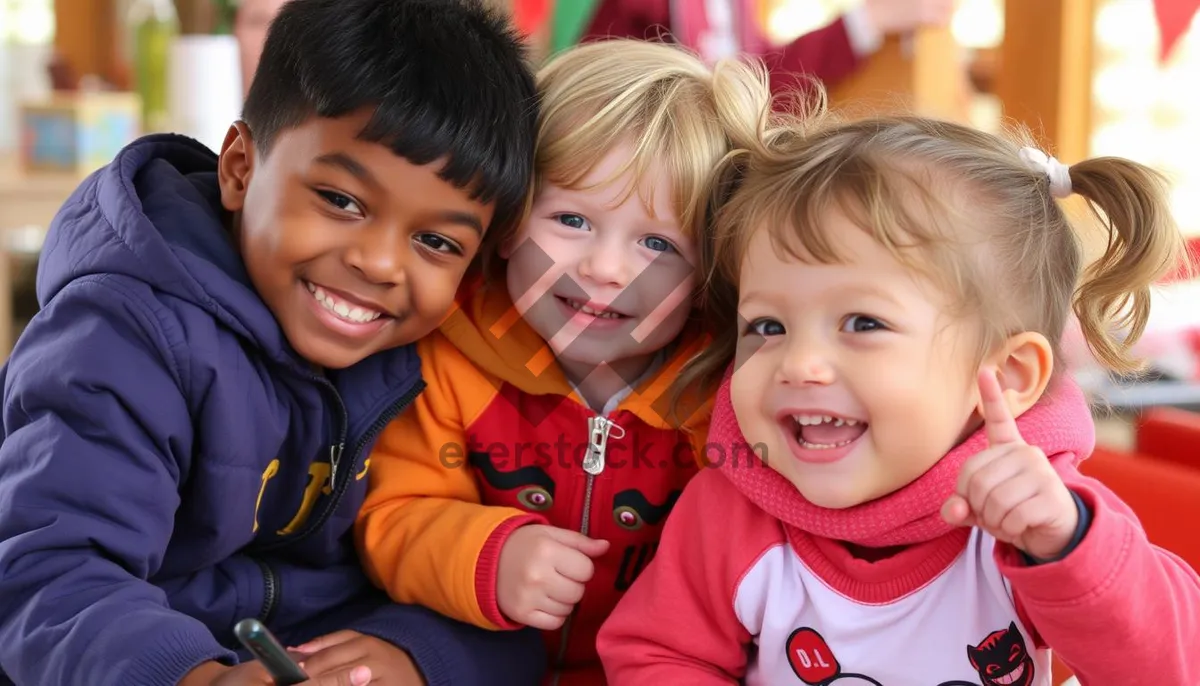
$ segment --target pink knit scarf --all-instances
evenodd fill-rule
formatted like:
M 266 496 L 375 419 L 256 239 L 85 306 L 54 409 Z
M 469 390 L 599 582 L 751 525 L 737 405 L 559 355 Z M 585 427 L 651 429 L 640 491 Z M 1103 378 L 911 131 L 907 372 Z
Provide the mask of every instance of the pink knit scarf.
M 751 460 L 726 460 L 720 466 L 723 473 L 753 502 L 773 517 L 816 536 L 874 548 L 917 544 L 935 539 L 956 529 L 941 518 L 940 511 L 945 500 L 954 492 L 958 474 L 968 458 L 986 447 L 986 439 L 981 430 L 956 447 L 922 476 L 907 486 L 884 497 L 848 509 L 828 509 L 810 503 L 785 479 L 754 456 L 740 430 L 731 405 L 729 387 L 731 378 L 728 374 L 717 395 L 708 441 L 726 447 L 726 455 L 751 455 Z M 1074 466 L 1091 452 L 1094 445 L 1094 427 L 1084 395 L 1073 381 L 1063 377 L 1053 384 L 1039 403 L 1018 418 L 1017 424 L 1025 441 L 1041 448 L 1057 467 Z

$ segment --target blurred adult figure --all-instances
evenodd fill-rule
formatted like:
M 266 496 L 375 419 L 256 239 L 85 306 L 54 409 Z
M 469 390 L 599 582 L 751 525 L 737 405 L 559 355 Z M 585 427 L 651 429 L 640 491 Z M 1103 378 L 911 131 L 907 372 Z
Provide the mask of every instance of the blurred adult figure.
M 863 60 L 880 48 L 885 35 L 905 33 L 923 26 L 946 26 L 952 18 L 955 0 L 861 0 L 827 26 L 800 36 L 786 45 L 773 46 L 755 17 L 761 0 L 598 0 L 591 20 L 584 31 L 583 40 L 596 40 L 610 35 L 651 39 L 659 36 L 681 42 L 709 62 L 743 52 L 762 57 L 772 70 L 772 87 L 776 92 L 795 84 L 795 74 L 802 73 L 818 78 L 830 88 L 855 71 Z
M 269 24 L 288 0 L 242 0 L 237 13 L 234 29 L 234 33 L 240 49 L 243 91 L 248 93 L 261 53 Z

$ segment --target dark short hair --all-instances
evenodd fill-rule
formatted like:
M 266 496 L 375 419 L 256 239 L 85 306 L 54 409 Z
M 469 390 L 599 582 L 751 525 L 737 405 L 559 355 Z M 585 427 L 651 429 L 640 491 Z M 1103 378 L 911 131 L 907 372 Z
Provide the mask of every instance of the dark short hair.
M 521 41 L 504 16 L 477 0 L 292 0 L 285 5 L 270 26 L 255 76 L 244 105 L 243 117 L 261 154 L 268 154 L 279 133 L 315 117 L 337 118 L 370 107 L 375 112 L 359 137 L 382 144 L 414 164 L 425 165 L 445 156 L 448 161 L 439 176 L 482 202 L 496 204 L 487 244 L 506 239 L 523 216 L 532 175 L 537 113 L 535 84 Z

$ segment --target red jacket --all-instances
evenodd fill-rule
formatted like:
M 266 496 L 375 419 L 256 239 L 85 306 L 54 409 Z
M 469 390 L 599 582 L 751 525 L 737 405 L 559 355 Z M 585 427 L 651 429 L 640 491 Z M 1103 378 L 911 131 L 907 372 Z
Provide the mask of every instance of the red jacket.
M 773 91 L 779 92 L 795 85 L 795 73 L 809 74 L 819 79 L 827 86 L 831 86 L 851 74 L 859 65 L 861 57 L 854 50 L 844 16 L 825 27 L 801 36 L 789 44 L 781 47 L 772 47 L 753 21 L 747 19 L 750 11 L 744 1 L 733 0 L 735 38 L 738 50 L 759 56 L 771 69 Z M 705 40 L 711 23 L 706 13 L 705 0 L 600 0 L 592 20 L 584 33 L 584 41 L 612 36 L 654 39 L 669 30 L 672 38 L 710 59 L 716 57 L 713 46 Z

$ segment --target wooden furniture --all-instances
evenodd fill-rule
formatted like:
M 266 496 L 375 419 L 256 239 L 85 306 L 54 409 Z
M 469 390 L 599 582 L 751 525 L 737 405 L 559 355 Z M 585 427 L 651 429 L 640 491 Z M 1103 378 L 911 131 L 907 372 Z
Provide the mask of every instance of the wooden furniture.
M 82 175 L 68 174 L 28 174 L 21 172 L 14 158 L 0 158 L 0 363 L 8 357 L 17 333 L 13 316 L 14 277 L 17 270 L 23 267 L 30 268 L 34 264 L 46 229 L 61 206 L 82 180 Z
M 1000 50 L 998 70 L 995 75 L 994 90 L 1002 105 L 1005 116 L 1017 120 L 1028 127 L 1052 149 L 1054 155 L 1069 165 L 1086 158 L 1090 147 L 1093 67 L 1092 55 L 1095 0 L 1006 0 L 1004 38 Z
M 895 109 L 961 121 L 967 121 L 969 108 L 969 82 L 961 48 L 955 40 L 949 28 L 928 28 L 918 30 L 910 36 L 892 36 L 854 73 L 830 90 L 830 105 L 851 115 L 883 113 Z
M 122 34 L 117 13 L 115 0 L 55 0 L 55 52 L 65 60 L 75 80 L 91 74 L 110 82 L 123 87 L 128 87 L 128 67 L 122 63 L 120 55 Z

